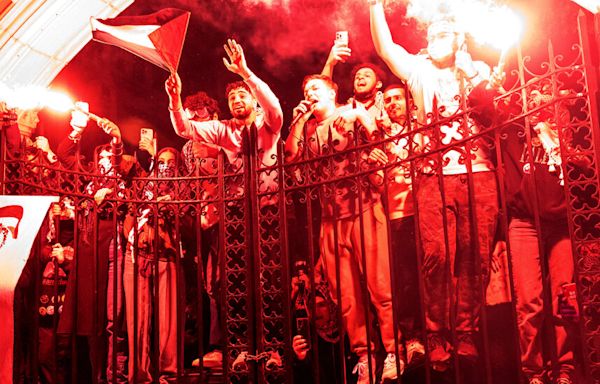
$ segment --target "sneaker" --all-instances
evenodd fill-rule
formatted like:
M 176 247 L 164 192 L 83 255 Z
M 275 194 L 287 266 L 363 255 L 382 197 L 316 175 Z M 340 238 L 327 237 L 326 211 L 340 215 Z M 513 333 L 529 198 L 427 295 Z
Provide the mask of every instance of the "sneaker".
M 435 366 L 442 364 L 442 365 L 448 362 L 451 356 L 451 355 L 448 351 L 450 345 L 440 334 L 434 333 L 427 335 L 428 350 L 431 363 Z
M 529 379 L 529 384 L 544 384 L 544 382 L 541 378 L 537 377 L 532 377 L 534 378 Z
M 205 354 L 203 357 L 203 367 L 208 368 L 217 368 L 222 367 L 223 360 L 223 356 L 222 351 L 218 350 L 214 350 Z M 192 367 L 199 367 L 199 359 L 195 359 L 192 363 Z
M 457 336 L 457 352 L 460 357 L 473 361 L 477 360 L 478 356 L 478 351 L 473 338 L 473 334 L 469 332 L 459 333 Z
M 410 340 L 406 342 L 406 350 L 407 364 L 410 366 L 418 365 L 423 362 L 425 355 L 425 348 L 421 341 L 415 338 Z
M 388 353 L 383 366 L 383 370 L 381 378 L 381 382 L 384 383 L 389 381 L 393 381 L 397 380 L 398 376 L 396 356 L 394 353 Z M 400 369 L 400 375 L 403 375 L 405 363 L 401 358 L 398 362 L 398 365 Z
M 360 357 L 358 362 L 354 368 L 352 372 L 354 374 L 358 374 L 357 384 L 366 384 L 375 383 L 376 363 L 373 357 L 371 367 L 372 377 L 372 381 L 370 381 L 369 375 L 368 358 L 367 354 Z

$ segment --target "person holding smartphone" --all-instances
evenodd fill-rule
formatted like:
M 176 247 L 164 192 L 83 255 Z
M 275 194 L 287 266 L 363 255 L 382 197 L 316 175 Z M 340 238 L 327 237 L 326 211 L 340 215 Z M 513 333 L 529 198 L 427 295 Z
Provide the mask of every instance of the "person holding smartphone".
M 482 300 L 482 285 L 487 285 L 489 260 L 495 234 L 498 210 L 496 177 L 489 146 L 482 138 L 472 139 L 470 147 L 456 143 L 480 132 L 480 126 L 462 109 L 470 92 L 478 86 L 487 87 L 491 78 L 490 67 L 481 61 L 474 61 L 466 50 L 465 35 L 451 17 L 439 13 L 427 29 L 427 48 L 418 54 L 409 53 L 403 46 L 394 42 L 386 19 L 382 0 L 369 0 L 371 34 L 376 51 L 392 72 L 408 85 L 417 109 L 417 123 L 424 127 L 422 140 L 416 140 L 416 146 L 424 153 L 434 151 L 422 160 L 415 184 L 419 229 L 423 254 L 422 270 L 424 287 L 424 300 L 429 357 L 434 369 L 447 370 L 453 350 L 462 361 L 474 362 L 478 359 L 477 340 Z M 451 324 L 455 324 L 457 345 L 450 345 Z M 472 219 L 470 206 L 477 212 L 477 220 Z M 430 124 L 442 119 L 444 123 Z M 448 290 L 450 281 L 454 289 Z M 470 191 L 470 183 L 475 189 Z

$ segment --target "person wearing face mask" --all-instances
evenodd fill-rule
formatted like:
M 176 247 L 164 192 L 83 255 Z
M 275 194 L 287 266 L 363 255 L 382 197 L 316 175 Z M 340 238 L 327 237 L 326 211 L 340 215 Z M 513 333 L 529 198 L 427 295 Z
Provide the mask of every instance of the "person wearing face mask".
M 488 277 L 489 257 L 495 233 L 498 210 L 496 178 L 488 147 L 482 138 L 471 141 L 469 161 L 464 160 L 465 145 L 451 145 L 481 131 L 479 125 L 468 115 L 461 116 L 464 97 L 477 87 L 494 87 L 499 83 L 497 74 L 492 75 L 488 65 L 472 59 L 465 49 L 465 36 L 450 18 L 441 17 L 430 24 L 427 33 L 427 49 L 419 54 L 412 54 L 392 40 L 381 0 L 369 0 L 371 33 L 376 51 L 394 74 L 407 83 L 417 108 L 417 123 L 424 126 L 445 117 L 445 122 L 426 128 L 416 150 L 426 153 L 439 147 L 451 147 L 442 151 L 440 160 L 437 152 L 423 159 L 415 182 L 423 253 L 424 302 L 430 359 L 435 369 L 446 370 L 453 348 L 463 360 L 474 361 L 478 358 L 477 336 L 482 298 L 480 292 Z M 456 324 L 456 345 L 452 346 L 448 343 L 452 323 Z M 446 215 L 440 214 L 444 209 L 439 176 L 442 172 Z M 469 206 L 475 206 L 477 218 L 473 223 Z M 470 191 L 468 173 L 472 173 L 474 190 Z M 450 297 L 448 288 L 451 283 L 454 296 Z M 478 239 L 470 236 L 476 231 Z M 445 242 L 446 232 L 448 240 L 448 250 Z M 456 318 L 449 319 L 452 312 Z M 444 216 L 447 220 L 444 229 Z
M 122 282 L 123 260 L 122 244 L 119 236 L 115 237 L 114 214 L 119 231 L 122 224 L 122 212 L 103 202 L 113 196 L 123 197 L 127 179 L 131 171 L 135 169 L 133 158 L 123 154 L 123 146 L 119 127 L 108 119 L 102 119 L 97 123 L 101 129 L 112 138 L 109 144 L 96 147 L 94 151 L 94 162 L 87 164 L 79 154 L 79 144 L 89 118 L 81 112 L 73 111 L 71 122 L 72 131 L 57 147 L 57 158 L 65 168 L 85 174 L 90 182 L 83 183 L 80 192 L 90 197 L 81 201 L 81 214 L 77 215 L 78 236 L 77 241 L 77 259 L 68 280 L 65 310 L 76 315 L 61 317 L 58 332 L 86 337 L 82 341 L 86 342 L 92 369 L 92 375 L 100 382 L 105 380 L 121 383 L 126 382 L 126 341 L 123 333 L 119 332 L 125 319 Z M 113 355 L 116 355 L 117 366 L 113 366 Z M 117 293 L 113 293 L 116 285 Z M 90 280 L 89 276 L 97 277 Z
M 206 331 L 202 338 L 208 351 L 203 357 L 203 367 L 210 368 L 216 368 L 222 366 L 222 350 L 224 346 L 223 333 L 221 329 L 219 298 L 220 275 L 218 266 L 219 248 L 219 228 L 218 224 L 219 216 L 216 204 L 203 204 L 200 218 L 201 256 L 204 280 L 204 287 L 207 297 L 204 303 L 210 313 L 209 326 L 204 327 Z M 186 297 L 186 327 L 185 364 L 199 365 L 199 359 L 192 359 L 188 361 L 188 356 L 196 356 L 198 349 L 198 330 L 197 319 L 200 314 L 198 310 L 198 301 L 197 282 L 199 265 L 192 260 L 196 259 L 197 246 L 196 231 L 184 240 L 185 263 Z M 213 176 L 215 179 L 203 179 L 201 200 L 206 201 L 216 198 L 218 193 L 216 178 L 217 174 L 217 153 L 221 146 L 192 140 L 188 140 L 182 148 L 182 155 L 185 169 L 190 176 Z M 183 103 L 183 107 L 187 118 L 193 121 L 202 122 L 219 119 L 220 111 L 217 101 L 202 90 L 186 97 Z
M 127 317 L 127 330 L 129 350 L 129 383 L 151 383 L 153 379 L 151 373 L 151 349 L 153 328 L 157 326 L 159 335 L 158 346 L 159 352 L 158 369 L 160 382 L 166 382 L 167 378 L 177 374 L 177 280 L 176 261 L 178 244 L 175 225 L 168 217 L 170 213 L 168 206 L 143 204 L 130 211 L 124 221 L 123 234 L 127 241 L 125 253 L 124 286 Z M 169 201 L 175 198 L 173 184 L 169 180 L 161 181 L 162 178 L 173 178 L 178 176 L 179 152 L 173 148 L 164 148 L 157 154 L 154 172 L 156 179 L 147 183 L 144 197 L 151 201 Z M 153 308 L 154 302 L 153 291 L 158 293 L 158 308 Z M 153 323 L 155 310 L 158 314 L 158 323 Z M 137 283 L 137 302 L 133 299 Z

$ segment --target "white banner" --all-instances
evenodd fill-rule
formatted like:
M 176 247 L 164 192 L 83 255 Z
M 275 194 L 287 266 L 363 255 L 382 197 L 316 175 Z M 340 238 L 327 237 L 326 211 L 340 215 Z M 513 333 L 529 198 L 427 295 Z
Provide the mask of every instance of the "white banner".
M 14 290 L 31 251 L 32 246 L 51 203 L 59 200 L 58 196 L 0 196 L 0 346 L 0 383 L 11 383 L 13 379 L 14 306 Z

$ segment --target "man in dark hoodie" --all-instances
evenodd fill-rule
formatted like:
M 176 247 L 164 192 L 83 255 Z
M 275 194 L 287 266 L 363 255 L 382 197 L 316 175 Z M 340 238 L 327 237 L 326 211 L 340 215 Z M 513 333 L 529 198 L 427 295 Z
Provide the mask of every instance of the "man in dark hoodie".
M 551 83 L 540 82 L 530 85 L 527 100 L 529 110 L 548 105 L 529 117 L 529 125 L 522 120 L 506 128 L 500 134 L 501 153 L 504 165 L 509 219 L 508 237 L 512 262 L 522 369 L 529 384 L 543 384 L 546 376 L 546 362 L 543 355 L 544 346 L 544 301 L 543 264 L 547 265 L 552 301 L 552 319 L 545 319 L 552 321 L 558 366 L 554 368 L 554 382 L 558 384 L 571 384 L 574 367 L 572 337 L 573 321 L 576 316 L 576 308 L 573 288 L 574 270 L 573 259 L 567 219 L 567 211 L 558 131 L 569 123 L 569 111 L 559 103 L 555 112 Z

